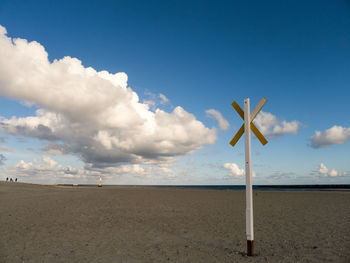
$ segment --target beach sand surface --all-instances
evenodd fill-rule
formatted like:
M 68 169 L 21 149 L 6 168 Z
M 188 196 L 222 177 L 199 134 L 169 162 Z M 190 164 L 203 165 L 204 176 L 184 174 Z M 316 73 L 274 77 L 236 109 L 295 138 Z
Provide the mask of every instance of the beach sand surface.
M 350 192 L 334 191 L 254 191 L 255 257 L 246 257 L 245 214 L 245 192 L 238 190 L 204 190 L 134 187 L 73 187 L 51 186 L 0 182 L 0 263 L 31 262 L 216 262 L 350 262 Z

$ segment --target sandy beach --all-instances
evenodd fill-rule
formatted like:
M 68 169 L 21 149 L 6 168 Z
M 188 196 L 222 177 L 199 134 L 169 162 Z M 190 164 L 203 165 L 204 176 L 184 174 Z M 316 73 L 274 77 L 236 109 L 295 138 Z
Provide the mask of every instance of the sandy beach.
M 77 187 L 47 186 L 0 182 L 0 262 L 169 262 L 350 262 L 350 192 L 288 191 L 254 191 L 255 242 L 256 257 L 246 257 L 245 214 L 245 198 L 244 191 L 220 190 L 201 190 L 125 187 Z

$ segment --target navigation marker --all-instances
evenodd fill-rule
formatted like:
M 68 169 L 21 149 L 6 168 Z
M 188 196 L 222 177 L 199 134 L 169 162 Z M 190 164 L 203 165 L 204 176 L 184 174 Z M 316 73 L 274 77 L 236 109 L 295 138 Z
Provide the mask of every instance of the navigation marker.
M 102 187 L 102 179 L 100 174 L 99 178 L 99 182 L 98 187 Z
M 244 123 L 238 131 L 233 138 L 230 143 L 233 147 L 237 143 L 241 136 L 245 133 L 245 163 L 246 185 L 246 225 L 247 247 L 247 256 L 254 256 L 254 240 L 253 217 L 253 207 L 252 184 L 252 179 L 251 156 L 251 139 L 250 130 L 252 130 L 255 135 L 264 146 L 268 142 L 266 139 L 256 127 L 252 121 L 253 121 L 264 105 L 267 101 L 267 99 L 263 97 L 255 108 L 251 114 L 250 111 L 250 99 L 248 98 L 244 100 L 244 112 L 235 100 L 232 105 L 237 112 L 244 121 Z

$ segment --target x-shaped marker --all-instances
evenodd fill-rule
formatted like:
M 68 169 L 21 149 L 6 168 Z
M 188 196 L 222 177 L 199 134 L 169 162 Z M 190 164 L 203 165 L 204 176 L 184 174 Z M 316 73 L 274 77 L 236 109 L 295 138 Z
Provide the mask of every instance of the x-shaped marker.
M 268 100 L 264 97 L 263 97 L 250 115 L 250 119 L 251 121 L 250 125 L 252 131 L 262 144 L 263 145 L 267 144 L 268 141 L 266 139 L 256 127 L 253 122 L 252 122 L 260 111 L 261 109 L 267 101 Z M 238 131 L 230 143 L 233 147 L 235 145 L 243 134 L 244 132 L 244 124 L 243 124 Z M 244 112 L 235 100 L 232 104 L 233 107 L 237 112 L 244 121 Z

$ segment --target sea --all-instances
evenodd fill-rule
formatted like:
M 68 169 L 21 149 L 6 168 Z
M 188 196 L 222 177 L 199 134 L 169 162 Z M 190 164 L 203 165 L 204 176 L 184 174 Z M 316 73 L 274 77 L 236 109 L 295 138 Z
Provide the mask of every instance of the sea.
M 253 190 L 270 191 L 350 191 L 350 184 L 332 184 L 327 185 L 324 184 L 320 185 L 253 185 Z M 246 185 L 103 185 L 103 187 L 120 187 L 151 188 L 160 188 L 183 189 L 192 189 L 215 190 L 245 190 Z M 61 186 L 72 186 L 77 187 L 81 186 L 86 187 L 95 187 L 98 185 L 86 184 L 58 184 Z

